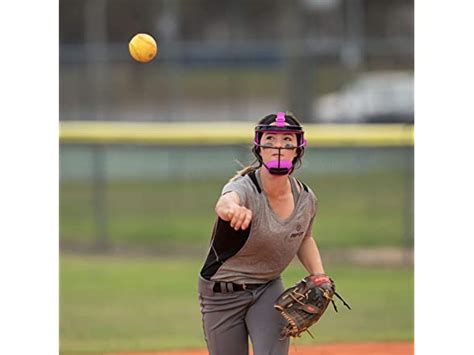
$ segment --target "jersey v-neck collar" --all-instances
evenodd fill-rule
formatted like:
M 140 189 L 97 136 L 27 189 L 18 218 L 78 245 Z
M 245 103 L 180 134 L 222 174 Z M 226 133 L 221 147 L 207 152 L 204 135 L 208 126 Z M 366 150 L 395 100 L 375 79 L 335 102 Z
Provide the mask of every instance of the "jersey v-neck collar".
M 262 181 L 260 177 L 260 168 L 255 173 L 255 175 L 259 185 L 261 186 L 261 190 L 265 201 L 265 203 L 271 214 L 274 218 L 276 220 L 281 224 L 286 224 L 291 221 L 293 217 L 296 213 L 298 205 L 301 200 L 301 191 L 298 193 L 295 181 L 293 181 L 294 177 L 288 176 L 290 182 L 292 194 L 294 202 L 294 207 L 292 213 L 286 218 L 281 218 L 272 208 L 267 195 L 263 187 Z M 297 194 L 295 197 L 295 191 Z

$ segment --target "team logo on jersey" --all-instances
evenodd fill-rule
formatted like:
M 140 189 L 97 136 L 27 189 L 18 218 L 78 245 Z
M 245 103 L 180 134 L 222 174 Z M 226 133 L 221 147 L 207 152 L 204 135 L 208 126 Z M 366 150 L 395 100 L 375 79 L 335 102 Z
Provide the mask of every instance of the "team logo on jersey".
M 292 241 L 296 240 L 304 234 L 304 229 L 302 232 L 302 228 L 301 224 L 297 224 L 295 228 L 296 231 L 291 233 L 291 234 L 286 237 L 286 240 L 291 242 Z

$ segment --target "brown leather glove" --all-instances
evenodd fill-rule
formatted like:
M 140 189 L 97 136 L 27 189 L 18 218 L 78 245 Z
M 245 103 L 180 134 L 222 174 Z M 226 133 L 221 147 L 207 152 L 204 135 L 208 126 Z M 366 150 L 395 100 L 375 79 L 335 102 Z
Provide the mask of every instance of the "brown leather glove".
M 307 276 L 294 286 L 286 290 L 278 297 L 274 306 L 288 322 L 281 332 L 282 337 L 299 337 L 304 330 L 309 332 L 308 328 L 317 322 L 326 310 L 331 301 L 336 312 L 338 312 L 333 300 L 334 295 L 341 299 L 346 307 L 350 309 L 350 307 L 335 291 L 335 284 L 326 274 L 319 274 L 317 275 L 311 275 Z

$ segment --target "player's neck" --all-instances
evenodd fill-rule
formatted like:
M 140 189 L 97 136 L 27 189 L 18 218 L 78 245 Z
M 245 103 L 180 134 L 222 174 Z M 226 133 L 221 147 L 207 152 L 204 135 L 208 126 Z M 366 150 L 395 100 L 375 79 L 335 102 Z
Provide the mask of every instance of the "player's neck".
M 282 196 L 291 191 L 291 184 L 290 186 L 288 175 L 279 175 L 271 174 L 265 167 L 260 170 L 260 178 L 262 182 L 265 193 L 270 197 L 277 197 Z

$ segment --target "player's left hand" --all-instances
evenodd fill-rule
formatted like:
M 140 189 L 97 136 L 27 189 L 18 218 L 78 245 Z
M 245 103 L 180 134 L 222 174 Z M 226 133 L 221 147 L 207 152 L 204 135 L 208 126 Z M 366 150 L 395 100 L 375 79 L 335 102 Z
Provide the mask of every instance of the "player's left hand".
M 336 293 L 334 281 L 325 274 L 319 274 L 317 275 L 310 275 L 306 277 L 294 286 L 284 291 L 278 298 L 275 303 L 274 308 L 279 311 L 288 323 L 283 329 L 281 333 L 282 337 L 299 337 L 302 332 L 307 331 L 309 327 L 317 322 L 326 310 L 331 301 L 337 313 L 337 309 L 333 300 L 334 295 L 341 299 L 346 307 L 350 309 L 350 306 Z

